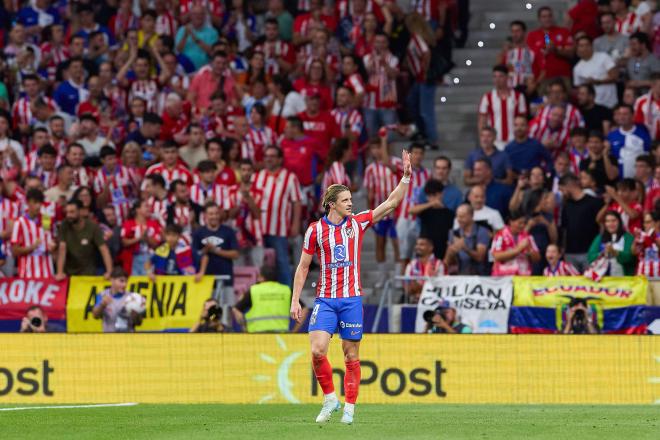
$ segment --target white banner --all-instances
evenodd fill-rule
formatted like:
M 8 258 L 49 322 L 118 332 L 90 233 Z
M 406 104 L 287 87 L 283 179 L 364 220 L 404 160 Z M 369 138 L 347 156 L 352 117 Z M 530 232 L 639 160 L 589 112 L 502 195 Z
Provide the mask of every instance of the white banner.
M 433 310 L 445 300 L 457 311 L 457 319 L 463 324 L 470 326 L 473 333 L 507 333 L 509 312 L 513 296 L 513 286 L 511 277 L 446 276 L 433 278 L 425 282 L 418 304 L 415 331 L 420 334 L 425 331 L 426 323 L 423 318 L 424 311 Z

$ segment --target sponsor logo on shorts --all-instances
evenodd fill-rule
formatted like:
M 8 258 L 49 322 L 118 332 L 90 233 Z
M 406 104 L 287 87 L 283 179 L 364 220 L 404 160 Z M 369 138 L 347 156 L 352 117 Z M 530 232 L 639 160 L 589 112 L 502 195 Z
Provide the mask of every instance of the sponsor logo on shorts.
M 362 324 L 360 323 L 352 323 L 341 321 L 340 322 L 340 327 L 343 328 L 362 328 Z

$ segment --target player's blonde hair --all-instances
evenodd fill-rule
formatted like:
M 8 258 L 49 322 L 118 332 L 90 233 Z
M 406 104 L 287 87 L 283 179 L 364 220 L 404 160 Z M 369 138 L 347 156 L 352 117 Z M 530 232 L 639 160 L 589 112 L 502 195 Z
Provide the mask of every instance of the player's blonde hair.
M 330 203 L 336 203 L 339 194 L 344 191 L 351 191 L 347 186 L 339 184 L 331 184 L 327 189 L 325 193 L 322 202 L 322 206 L 328 214 L 330 207 Z

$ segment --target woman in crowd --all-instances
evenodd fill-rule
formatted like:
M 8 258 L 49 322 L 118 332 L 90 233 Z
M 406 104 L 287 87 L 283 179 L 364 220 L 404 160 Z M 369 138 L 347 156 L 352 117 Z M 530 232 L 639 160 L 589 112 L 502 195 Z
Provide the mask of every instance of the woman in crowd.
M 604 222 L 604 228 L 601 234 L 597 235 L 590 248 L 588 254 L 588 261 L 594 268 L 594 264 L 602 264 L 603 269 L 607 263 L 605 275 L 614 276 L 627 276 L 635 274 L 635 257 L 632 251 L 634 238 L 629 232 L 625 231 L 623 222 L 619 213 L 615 211 L 609 211 L 605 213 Z

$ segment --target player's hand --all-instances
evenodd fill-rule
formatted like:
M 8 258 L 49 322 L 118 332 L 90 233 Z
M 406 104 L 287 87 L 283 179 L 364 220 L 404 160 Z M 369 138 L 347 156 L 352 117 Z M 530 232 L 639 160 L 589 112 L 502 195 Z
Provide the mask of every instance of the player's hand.
M 404 149 L 402 152 L 403 169 L 404 173 L 404 177 L 410 177 L 412 173 L 412 169 L 410 159 L 410 155 L 408 151 Z
M 301 323 L 302 319 L 302 309 L 299 302 L 295 301 L 294 303 L 293 301 L 290 310 L 290 315 L 292 319 L 298 323 Z

